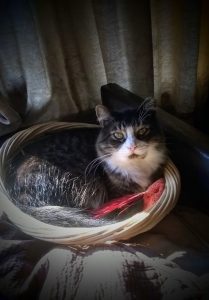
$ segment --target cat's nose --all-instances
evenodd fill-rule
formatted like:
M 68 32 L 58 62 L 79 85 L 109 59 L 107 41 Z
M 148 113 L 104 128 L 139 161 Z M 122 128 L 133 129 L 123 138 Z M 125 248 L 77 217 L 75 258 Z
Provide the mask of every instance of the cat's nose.
M 134 152 L 134 150 L 138 147 L 135 145 L 131 145 L 127 148 L 131 151 Z

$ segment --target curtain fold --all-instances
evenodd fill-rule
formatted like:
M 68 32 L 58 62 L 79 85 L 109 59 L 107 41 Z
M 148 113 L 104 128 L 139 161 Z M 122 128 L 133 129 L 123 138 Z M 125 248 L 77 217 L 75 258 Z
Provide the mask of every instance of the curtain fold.
M 155 96 L 159 104 L 167 110 L 182 117 L 192 115 L 199 106 L 203 106 L 208 97 L 209 67 L 209 22 L 208 18 L 209 6 L 206 0 L 177 1 L 173 0 L 112 0 L 80 0 L 74 1 L 42 0 L 2 0 L 0 4 L 0 121 L 0 135 L 14 131 L 22 119 L 22 126 L 63 118 L 72 114 L 92 108 L 100 101 L 100 86 L 110 82 L 114 82 L 143 97 L 150 96 Z M 5 101 L 10 108 L 11 121 L 7 124 L 3 123 Z M 16 117 L 18 122 L 14 123 Z
M 152 17 L 153 39 L 154 70 L 155 74 L 154 78 L 155 84 L 155 97 L 160 100 L 161 105 L 183 114 L 193 113 L 195 105 L 195 98 L 197 74 L 199 33 L 200 29 L 200 2 L 195 0 L 187 1 L 174 1 L 176 0 L 166 1 L 152 1 Z
M 197 106 L 200 107 L 207 101 L 209 93 L 209 16 L 209 3 L 207 0 L 203 0 L 202 2 L 201 13 L 200 25 L 199 50 L 198 60 L 197 75 Z

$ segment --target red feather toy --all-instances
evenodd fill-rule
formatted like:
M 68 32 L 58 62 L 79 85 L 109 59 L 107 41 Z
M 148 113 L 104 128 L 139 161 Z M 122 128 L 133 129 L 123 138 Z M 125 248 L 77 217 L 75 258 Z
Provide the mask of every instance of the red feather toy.
M 162 178 L 153 183 L 145 192 L 137 193 L 138 194 L 126 195 L 124 196 L 119 198 L 113 199 L 99 208 L 92 211 L 94 218 L 100 218 L 116 210 L 120 210 L 128 208 L 128 206 L 133 204 L 137 201 L 143 201 L 143 210 L 150 208 L 160 197 L 162 195 L 165 185 L 164 179 Z

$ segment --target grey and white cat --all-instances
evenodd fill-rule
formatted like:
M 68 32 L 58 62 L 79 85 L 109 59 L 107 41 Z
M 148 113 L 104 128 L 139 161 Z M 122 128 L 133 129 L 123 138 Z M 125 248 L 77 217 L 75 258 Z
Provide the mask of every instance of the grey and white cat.
M 101 128 L 88 129 L 84 128 L 61 132 L 45 136 L 24 147 L 20 153 L 11 160 L 8 176 L 8 189 L 13 201 L 23 210 L 41 220 L 53 224 L 66 226 L 97 226 L 114 222 L 110 220 L 93 220 L 86 210 L 98 207 L 109 200 L 123 195 L 143 191 L 155 180 L 161 176 L 167 159 L 164 139 L 157 120 L 155 107 L 152 99 L 146 99 L 138 109 L 132 109 L 122 112 L 111 112 L 101 104 L 96 107 L 96 114 Z

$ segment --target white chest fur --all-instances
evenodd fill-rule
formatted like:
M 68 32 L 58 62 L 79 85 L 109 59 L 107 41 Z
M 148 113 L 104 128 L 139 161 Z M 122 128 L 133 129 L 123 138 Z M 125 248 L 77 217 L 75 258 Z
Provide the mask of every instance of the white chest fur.
M 111 170 L 122 175 L 124 177 L 128 179 L 126 180 L 132 181 L 140 185 L 145 190 L 151 182 L 151 175 L 159 168 L 160 164 L 164 161 L 165 157 L 164 151 L 160 151 L 156 149 L 155 144 L 150 144 L 147 149 L 145 157 L 143 158 L 139 156 L 134 158 L 129 158 L 122 150 L 114 153 L 111 157 L 107 158 L 106 162 Z

